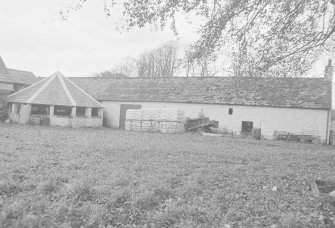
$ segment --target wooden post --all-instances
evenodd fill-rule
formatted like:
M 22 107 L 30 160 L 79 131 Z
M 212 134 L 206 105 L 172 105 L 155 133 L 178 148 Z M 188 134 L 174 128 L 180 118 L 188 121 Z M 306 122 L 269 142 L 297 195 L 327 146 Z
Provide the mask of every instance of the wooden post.
M 17 113 L 18 111 L 18 104 L 16 103 L 12 103 L 12 106 L 11 113 Z
M 54 106 L 50 106 L 49 115 L 52 116 L 54 115 Z
M 71 112 L 71 117 L 76 117 L 76 107 L 72 107 Z
M 92 108 L 88 107 L 86 108 L 85 109 L 85 117 L 91 117 L 92 112 Z

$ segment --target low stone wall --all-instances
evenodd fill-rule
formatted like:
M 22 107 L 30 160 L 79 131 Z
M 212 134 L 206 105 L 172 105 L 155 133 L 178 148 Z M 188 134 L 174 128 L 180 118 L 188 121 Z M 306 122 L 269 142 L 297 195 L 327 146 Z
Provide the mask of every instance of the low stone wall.
M 49 123 L 50 126 L 59 126 L 63 127 L 68 126 L 73 126 L 71 125 L 72 117 L 58 116 L 51 116 L 53 117 L 48 117 L 50 118 Z
M 35 125 L 48 125 L 52 126 L 69 127 L 79 128 L 80 127 L 102 127 L 103 123 L 103 118 L 101 117 L 77 117 L 57 116 L 39 115 L 35 114 L 33 115 L 27 116 L 26 110 L 21 111 L 20 109 L 20 113 L 9 113 L 9 119 L 10 119 L 12 123 L 30 124 Z M 43 121 L 42 119 L 47 117 L 48 121 Z
M 103 119 L 104 118 L 98 117 L 90 117 L 92 118 L 84 117 L 78 117 L 72 118 L 74 117 L 57 116 L 54 116 L 50 117 L 50 126 L 60 126 L 64 127 L 65 126 L 69 126 L 77 128 L 80 127 L 102 127 Z
M 71 125 L 73 127 L 102 127 L 103 122 L 103 118 L 99 117 L 75 117 L 77 118 L 72 118 Z

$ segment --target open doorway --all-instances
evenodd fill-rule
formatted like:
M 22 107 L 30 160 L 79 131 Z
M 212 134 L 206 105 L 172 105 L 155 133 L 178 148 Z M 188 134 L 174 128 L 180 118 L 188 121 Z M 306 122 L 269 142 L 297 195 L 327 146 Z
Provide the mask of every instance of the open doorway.
M 141 109 L 141 105 L 131 104 L 121 104 L 120 107 L 120 113 L 119 124 L 119 128 L 124 129 L 125 129 L 126 113 L 128 109 Z
M 253 126 L 253 122 L 249 121 L 242 121 L 242 129 L 241 134 L 246 135 L 250 135 L 252 132 Z

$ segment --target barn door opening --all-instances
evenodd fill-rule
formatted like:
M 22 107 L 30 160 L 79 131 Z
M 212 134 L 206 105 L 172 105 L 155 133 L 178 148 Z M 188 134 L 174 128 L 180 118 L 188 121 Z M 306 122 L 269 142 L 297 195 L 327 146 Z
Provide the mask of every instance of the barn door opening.
M 120 110 L 119 127 L 121 129 L 125 129 L 126 113 L 128 109 L 141 109 L 141 105 L 129 104 L 121 104 L 120 106 Z
M 250 135 L 252 132 L 253 126 L 253 122 L 249 121 L 242 121 L 242 129 L 241 133 L 244 135 Z

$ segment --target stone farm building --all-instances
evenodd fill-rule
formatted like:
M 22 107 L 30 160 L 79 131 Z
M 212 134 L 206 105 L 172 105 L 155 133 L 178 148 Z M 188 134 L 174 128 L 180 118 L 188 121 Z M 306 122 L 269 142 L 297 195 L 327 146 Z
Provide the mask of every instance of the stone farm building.
M 45 125 L 58 126 L 85 127 L 97 127 L 102 126 L 103 118 L 103 105 L 89 95 L 67 78 L 63 76 L 60 72 L 56 72 L 56 73 L 47 78 L 42 79 L 36 83 L 8 96 L 8 106 L 10 111 L 9 116 L 12 122 L 21 123 L 32 123 Z
M 35 75 L 31 72 L 13 69 L 7 68 L 4 62 L 0 56 L 0 113 L 6 110 L 6 104 L 7 96 L 27 86 L 31 85 L 35 83 L 37 79 Z
M 186 117 L 197 117 L 200 111 L 213 120 L 219 121 L 219 129 L 239 134 L 250 131 L 254 128 L 260 128 L 263 136 L 268 139 L 272 139 L 275 131 L 283 131 L 295 134 L 316 136 L 323 142 L 328 142 L 331 117 L 332 89 L 332 82 L 333 68 L 330 61 L 322 78 L 259 78 L 255 77 L 247 78 L 230 77 L 200 78 L 127 78 L 120 79 L 104 78 L 71 78 L 71 80 L 96 99 L 101 102 L 104 107 L 104 126 L 115 128 L 125 128 L 126 109 L 151 108 L 173 108 L 183 110 Z
M 10 109 L 10 117 L 14 122 L 25 123 L 32 121 L 45 119 L 46 124 L 57 126 L 102 126 L 114 128 L 125 128 L 126 113 L 128 109 L 151 108 L 159 108 L 176 109 L 184 111 L 186 117 L 196 118 L 201 111 L 212 120 L 218 121 L 220 130 L 240 134 L 249 133 L 255 128 L 260 129 L 263 136 L 268 139 L 272 139 L 275 131 L 282 131 L 294 134 L 315 136 L 323 142 L 328 143 L 330 131 L 331 116 L 333 68 L 330 61 L 322 78 L 261 78 L 257 77 L 243 78 L 236 77 L 188 78 L 179 77 L 169 78 L 110 78 L 96 77 L 66 78 L 59 72 L 13 94 L 8 97 L 8 102 Z

